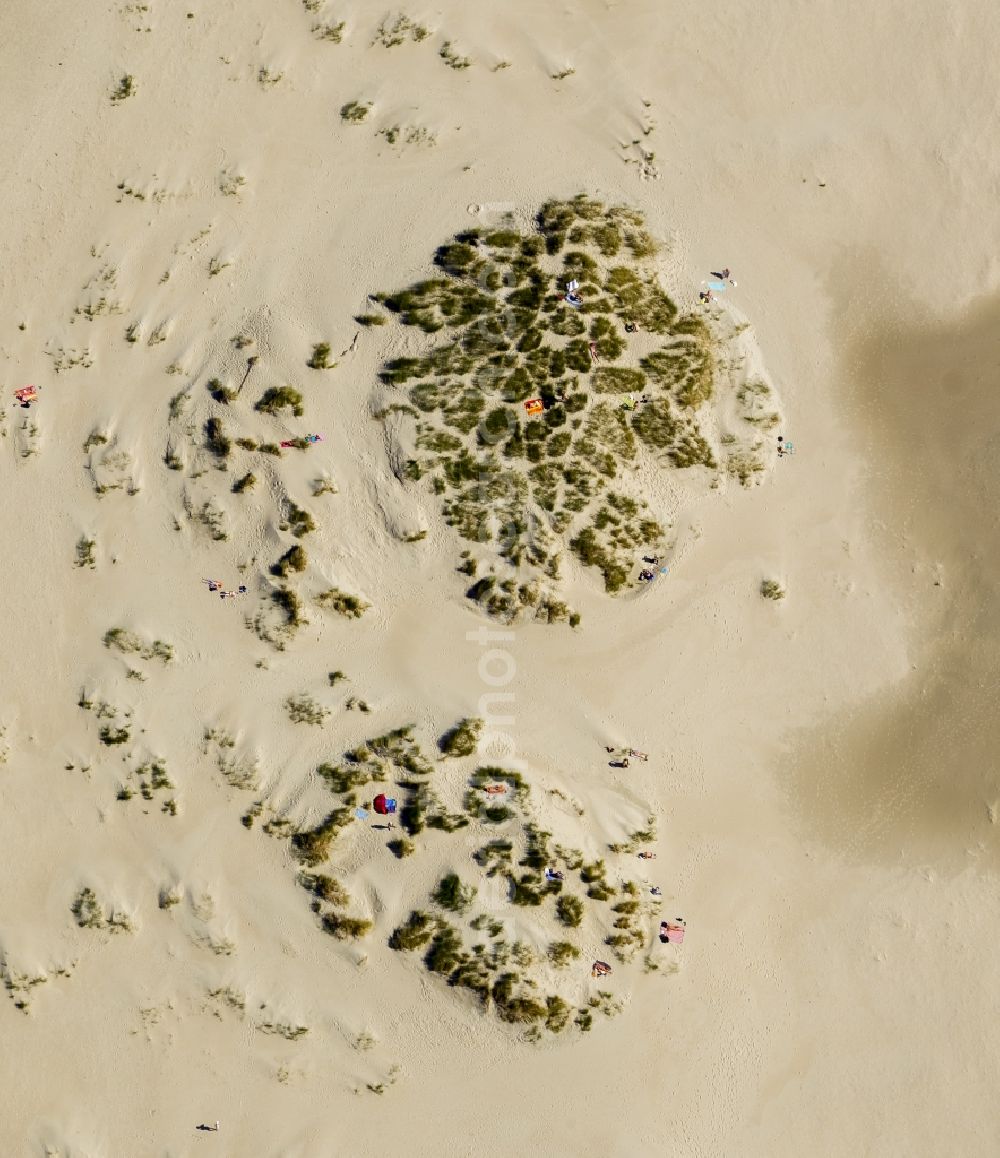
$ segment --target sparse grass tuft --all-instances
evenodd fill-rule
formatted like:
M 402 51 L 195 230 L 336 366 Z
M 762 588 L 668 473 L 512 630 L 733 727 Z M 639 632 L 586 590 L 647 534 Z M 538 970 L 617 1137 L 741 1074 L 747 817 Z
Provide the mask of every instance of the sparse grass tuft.
M 360 124 L 367 118 L 373 106 L 370 101 L 363 103 L 356 100 L 352 100 L 341 107 L 340 112 L 341 121 L 351 124 Z
M 88 567 L 92 569 L 96 569 L 96 541 L 85 536 L 81 536 L 76 545 L 76 549 L 74 565 L 79 568 Z
M 325 23 L 318 23 L 312 26 L 312 34 L 318 39 L 337 44 L 341 43 L 346 25 L 346 21 L 341 21 L 335 24 Z
M 402 45 L 407 39 L 418 44 L 429 36 L 429 31 L 424 25 L 414 22 L 407 14 L 400 13 L 394 17 L 387 16 L 382 20 L 377 29 L 372 44 L 380 44 L 384 47 L 390 48 Z
M 311 356 L 306 363 L 310 368 L 320 370 L 333 368 L 335 364 L 330 362 L 331 347 L 329 343 L 323 342 L 314 344 Z
M 450 40 L 444 42 L 439 51 L 439 55 L 446 64 L 451 68 L 457 70 L 463 70 L 470 67 L 472 62 L 469 58 L 461 55 L 456 52 Z
M 548 957 L 554 966 L 561 969 L 566 967 L 581 956 L 581 952 L 577 947 L 566 941 L 558 941 L 550 944 L 547 951 Z
M 782 600 L 785 596 L 786 592 L 783 586 L 777 581 L 773 579 L 765 579 L 761 584 L 760 589 L 760 593 L 763 598 L 774 601 Z
M 290 720 L 295 723 L 303 723 L 315 726 L 322 726 L 326 718 L 329 714 L 329 710 L 320 705 L 313 697 L 306 693 L 302 693 L 289 697 L 285 702 L 286 711 Z
M 173 646 L 161 640 L 146 642 L 140 636 L 121 627 L 114 627 L 105 632 L 102 640 L 106 648 L 118 650 L 122 655 L 139 654 L 144 660 L 157 659 L 166 664 L 174 658 Z
M 113 103 L 118 103 L 127 99 L 135 95 L 136 89 L 136 85 L 134 77 L 130 74 L 125 74 L 119 80 L 116 86 L 113 90 L 110 98 Z
M 369 609 L 370 605 L 358 597 L 344 592 L 335 588 L 331 588 L 317 596 L 316 601 L 321 607 L 331 610 L 347 618 L 360 618 Z

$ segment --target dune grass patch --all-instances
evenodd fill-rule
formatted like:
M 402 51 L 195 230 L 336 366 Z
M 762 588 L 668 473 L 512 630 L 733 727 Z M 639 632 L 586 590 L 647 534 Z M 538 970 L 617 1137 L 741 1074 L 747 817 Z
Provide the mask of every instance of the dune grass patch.
M 584 195 L 543 203 L 529 232 L 513 225 L 463 230 L 434 251 L 434 273 L 401 290 L 370 295 L 398 324 L 422 330 L 432 340 L 422 354 L 409 353 L 386 360 L 379 371 L 382 384 L 407 400 L 380 407 L 381 416 L 407 406 L 416 423 L 415 446 L 400 477 L 438 496 L 446 523 L 494 562 L 466 593 L 491 616 L 508 621 L 527 617 L 566 623 L 573 614 L 554 593 L 561 580 L 557 561 L 569 552 L 599 575 L 607 594 L 623 593 L 636 585 L 642 555 L 662 553 L 666 531 L 651 514 L 640 468 L 652 460 L 662 471 L 697 466 L 718 470 L 709 428 L 701 416 L 715 396 L 717 365 L 714 334 L 705 318 L 684 312 L 662 287 L 652 260 L 658 249 L 639 213 L 625 206 L 609 206 Z M 636 508 L 626 516 L 608 506 L 606 491 L 627 496 Z M 643 332 L 641 345 L 630 335 Z
M 318 595 L 315 600 L 319 606 L 325 609 L 330 610 L 345 618 L 360 619 L 371 606 L 358 596 L 344 592 L 336 588 L 330 588 Z

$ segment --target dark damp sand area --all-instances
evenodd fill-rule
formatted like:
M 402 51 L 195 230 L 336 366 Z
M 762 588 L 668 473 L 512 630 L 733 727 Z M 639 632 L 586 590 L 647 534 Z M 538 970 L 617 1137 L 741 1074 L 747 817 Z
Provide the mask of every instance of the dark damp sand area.
M 921 320 L 917 310 L 875 320 L 869 315 L 848 325 L 840 389 L 871 467 L 866 497 L 872 523 L 886 543 L 885 572 L 913 623 L 912 675 L 895 689 L 795 740 L 785 771 L 785 782 L 806 832 L 853 860 L 930 864 L 952 872 L 973 860 L 982 868 L 1000 868 L 1000 540 L 1000 299 L 997 295 L 946 321 Z

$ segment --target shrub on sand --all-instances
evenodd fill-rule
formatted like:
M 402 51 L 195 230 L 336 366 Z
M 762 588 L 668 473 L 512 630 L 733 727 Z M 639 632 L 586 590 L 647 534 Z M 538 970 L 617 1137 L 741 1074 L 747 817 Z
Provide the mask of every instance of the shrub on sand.
M 331 347 L 329 343 L 323 342 L 314 344 L 311 356 L 306 363 L 310 368 L 319 370 L 332 368 L 334 364 L 330 362 Z
M 550 960 L 556 968 L 565 968 L 574 960 L 581 956 L 581 951 L 571 943 L 564 941 L 558 941 L 550 944 L 547 951 Z
M 290 409 L 295 417 L 300 417 L 304 414 L 303 403 L 303 396 L 298 390 L 289 385 L 279 387 L 270 387 L 262 396 L 255 405 L 255 409 L 260 412 L 274 415 L 285 409 Z
M 295 544 L 287 550 L 271 568 L 271 573 L 282 578 L 286 577 L 290 571 L 301 572 L 306 568 L 308 560 L 304 548 L 299 544 Z
M 483 726 L 483 720 L 479 718 L 464 718 L 445 733 L 438 741 L 438 747 L 445 756 L 457 758 L 471 755 L 476 751 Z
M 341 940 L 358 938 L 370 932 L 374 924 L 369 920 L 352 917 L 336 911 L 332 911 L 324 914 L 321 919 L 323 930 Z
M 433 901 L 441 907 L 453 912 L 460 913 L 467 911 L 471 907 L 477 892 L 476 886 L 464 885 L 456 873 L 449 873 L 441 879 L 432 896 Z
M 413 910 L 410 914 L 406 922 L 395 930 L 389 938 L 389 946 L 396 951 L 411 951 L 421 947 L 429 942 L 433 933 L 434 924 L 427 914 L 418 910 Z
M 360 618 L 370 606 L 359 597 L 345 593 L 334 587 L 318 595 L 316 601 L 321 607 L 329 609 L 347 618 Z
M 562 895 L 556 901 L 556 913 L 559 920 L 563 925 L 573 928 L 578 927 L 582 922 L 584 911 L 584 904 L 581 898 L 573 895 Z

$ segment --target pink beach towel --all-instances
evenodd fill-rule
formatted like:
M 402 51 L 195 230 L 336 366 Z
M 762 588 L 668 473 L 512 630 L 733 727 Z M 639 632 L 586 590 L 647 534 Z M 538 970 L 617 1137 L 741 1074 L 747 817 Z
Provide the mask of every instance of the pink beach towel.
M 683 942 L 685 934 L 685 925 L 668 922 L 667 925 L 668 942 L 678 944 Z

